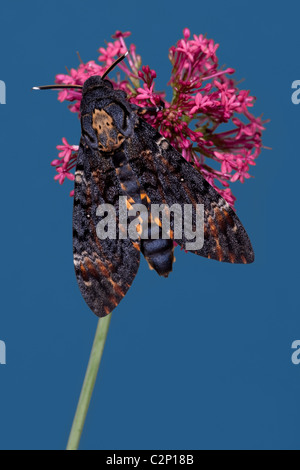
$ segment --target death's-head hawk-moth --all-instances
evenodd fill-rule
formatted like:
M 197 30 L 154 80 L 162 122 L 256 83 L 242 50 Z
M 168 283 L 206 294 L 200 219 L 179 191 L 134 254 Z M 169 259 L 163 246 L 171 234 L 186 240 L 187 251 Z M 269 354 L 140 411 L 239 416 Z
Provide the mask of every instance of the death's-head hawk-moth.
M 73 229 L 74 265 L 79 286 L 86 303 L 99 318 L 110 314 L 123 298 L 130 287 L 138 271 L 141 253 L 145 256 L 151 268 L 161 276 L 167 277 L 172 270 L 174 259 L 174 242 L 186 249 L 187 239 L 183 230 L 181 237 L 176 237 L 175 217 L 170 213 L 170 224 L 169 237 L 163 237 L 161 219 L 153 219 L 150 209 L 152 205 L 163 205 L 169 208 L 174 205 L 184 208 L 187 204 L 193 207 L 192 223 L 195 228 L 197 209 L 201 204 L 204 209 L 204 243 L 202 249 L 190 250 L 195 254 L 223 262 L 248 264 L 254 262 L 254 254 L 248 235 L 233 209 L 205 179 L 196 168 L 185 160 L 182 156 L 165 138 L 143 119 L 144 109 L 130 103 L 125 92 L 115 89 L 109 80 L 104 77 L 124 57 L 120 57 L 103 76 L 92 76 L 81 86 L 68 86 L 82 89 L 81 114 L 81 135 L 75 178 Z M 126 199 L 128 212 L 135 204 L 149 208 L 149 226 L 152 230 L 148 238 L 141 236 L 142 230 L 137 228 L 137 236 L 133 239 L 124 233 L 124 224 L 116 224 L 115 236 L 102 239 L 98 236 L 99 207 L 113 207 L 116 221 L 120 223 L 120 198 Z M 38 89 L 63 88 L 62 84 Z M 126 222 L 130 224 L 134 216 L 128 215 Z

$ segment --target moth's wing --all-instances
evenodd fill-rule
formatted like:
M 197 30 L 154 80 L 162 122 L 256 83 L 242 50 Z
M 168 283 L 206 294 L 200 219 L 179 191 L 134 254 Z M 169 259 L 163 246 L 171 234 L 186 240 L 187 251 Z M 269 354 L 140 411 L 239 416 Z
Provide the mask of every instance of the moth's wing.
M 111 158 L 100 158 L 90 150 L 80 145 L 75 181 L 74 209 L 73 214 L 73 240 L 74 262 L 77 279 L 82 294 L 87 304 L 97 316 L 103 317 L 109 314 L 118 305 L 129 289 L 138 271 L 140 259 L 140 241 L 132 241 L 128 239 L 120 240 L 117 232 L 117 239 L 109 239 L 101 240 L 97 235 L 97 225 L 101 219 L 96 215 L 98 206 L 104 204 L 110 204 L 115 208 L 117 219 L 119 215 L 119 196 L 123 194 Z
M 219 194 L 203 177 L 200 172 L 184 159 L 181 154 L 172 147 L 169 142 L 147 123 L 141 117 L 132 139 L 126 142 L 131 159 L 130 163 L 152 204 L 166 204 L 170 206 L 177 203 L 181 205 L 183 212 L 185 204 L 193 204 L 193 229 L 196 230 L 196 204 L 204 204 L 204 244 L 201 250 L 190 250 L 198 255 L 224 262 L 245 264 L 254 262 L 254 253 L 248 235 L 236 214 L 225 200 Z M 186 249 L 186 240 L 184 233 L 181 239 L 174 239 L 178 244 Z M 174 231 L 174 220 L 170 226 Z

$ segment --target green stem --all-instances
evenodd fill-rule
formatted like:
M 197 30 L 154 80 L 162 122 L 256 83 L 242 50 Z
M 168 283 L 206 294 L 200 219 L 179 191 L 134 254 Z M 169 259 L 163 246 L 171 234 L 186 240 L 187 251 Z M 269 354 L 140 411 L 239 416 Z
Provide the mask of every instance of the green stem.
M 99 320 L 95 337 L 92 349 L 88 366 L 76 412 L 68 443 L 67 448 L 68 451 L 78 450 L 79 445 L 84 426 L 90 403 L 95 384 L 101 361 L 110 323 L 112 314 Z

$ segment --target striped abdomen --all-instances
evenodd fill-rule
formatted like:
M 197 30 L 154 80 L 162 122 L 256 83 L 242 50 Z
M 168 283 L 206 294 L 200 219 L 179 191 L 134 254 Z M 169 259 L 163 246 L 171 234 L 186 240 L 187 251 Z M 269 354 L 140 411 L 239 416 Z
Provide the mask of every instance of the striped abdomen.
M 160 224 L 152 223 L 151 208 L 151 202 L 141 187 L 137 178 L 127 160 L 125 153 L 121 151 L 114 155 L 113 159 L 116 170 L 122 189 L 127 196 L 130 204 L 142 204 L 148 208 L 149 215 L 148 222 L 148 239 L 141 239 L 141 251 L 149 265 L 150 269 L 153 269 L 161 276 L 167 277 L 172 270 L 172 267 L 174 259 L 174 247 L 173 240 L 169 239 L 162 239 Z M 158 239 L 153 239 L 156 237 L 161 237 Z

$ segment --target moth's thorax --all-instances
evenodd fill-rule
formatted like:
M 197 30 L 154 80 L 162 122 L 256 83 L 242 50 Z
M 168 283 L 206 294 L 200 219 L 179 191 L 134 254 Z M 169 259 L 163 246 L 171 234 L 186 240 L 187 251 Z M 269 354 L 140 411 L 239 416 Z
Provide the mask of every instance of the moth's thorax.
M 103 80 L 101 76 L 96 75 L 91 77 L 86 80 L 83 86 L 83 96 L 91 95 L 92 94 L 96 94 L 99 99 L 100 95 L 105 96 L 108 90 L 114 89 L 112 83 L 108 80 Z
M 124 135 L 120 132 L 113 119 L 108 112 L 104 109 L 97 109 L 97 108 L 93 111 L 92 120 L 92 126 L 97 136 L 98 143 L 98 147 L 99 151 L 103 152 L 107 152 L 111 153 L 118 149 L 123 143 L 125 139 Z
M 129 138 L 133 135 L 138 118 L 127 99 L 126 93 L 121 90 L 115 90 L 110 82 L 97 76 L 93 76 L 86 81 L 83 88 L 83 96 L 80 109 L 81 115 L 82 138 L 85 144 L 98 156 L 98 152 L 104 156 L 111 156 L 121 147 L 125 140 Z

